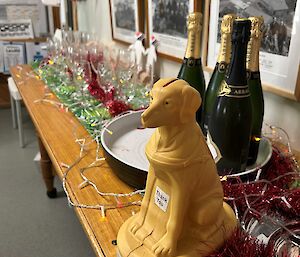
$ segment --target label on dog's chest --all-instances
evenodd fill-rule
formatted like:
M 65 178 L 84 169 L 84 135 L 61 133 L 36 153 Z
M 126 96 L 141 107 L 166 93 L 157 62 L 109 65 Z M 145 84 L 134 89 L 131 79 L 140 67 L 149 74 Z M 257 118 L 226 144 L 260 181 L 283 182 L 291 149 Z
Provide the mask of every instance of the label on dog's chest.
M 166 212 L 168 205 L 169 201 L 169 197 L 170 198 L 168 194 L 167 194 L 163 191 L 157 186 L 156 188 L 155 195 L 155 203 L 159 208 L 165 212 Z

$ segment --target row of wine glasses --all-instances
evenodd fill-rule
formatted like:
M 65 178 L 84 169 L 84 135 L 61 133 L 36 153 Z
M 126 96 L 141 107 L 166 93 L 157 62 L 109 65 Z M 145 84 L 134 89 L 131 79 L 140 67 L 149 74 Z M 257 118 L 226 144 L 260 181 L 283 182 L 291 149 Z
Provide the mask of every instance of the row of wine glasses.
M 110 95 L 100 99 L 104 102 L 112 98 L 131 104 L 138 90 L 140 96 L 144 97 L 144 93 L 149 89 L 138 80 L 138 68 L 136 63 L 134 50 L 117 48 L 113 45 L 108 46 L 96 40 L 94 36 L 84 32 L 62 31 L 62 40 L 52 39 L 48 40 L 49 57 L 52 64 L 51 69 L 55 70 L 56 75 L 61 80 L 56 90 L 60 90 L 61 85 L 71 84 L 75 87 L 73 97 L 80 99 L 84 102 L 90 96 L 89 85 L 93 85 L 93 87 L 99 87 L 105 96 Z

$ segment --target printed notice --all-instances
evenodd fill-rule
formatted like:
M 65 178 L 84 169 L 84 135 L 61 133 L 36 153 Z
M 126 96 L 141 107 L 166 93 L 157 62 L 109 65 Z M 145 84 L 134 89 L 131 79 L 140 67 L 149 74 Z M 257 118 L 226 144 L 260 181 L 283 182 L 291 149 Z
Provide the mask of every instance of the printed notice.
M 157 186 L 156 188 L 155 195 L 155 203 L 159 208 L 165 212 L 166 212 L 168 205 L 170 196 L 164 192 Z

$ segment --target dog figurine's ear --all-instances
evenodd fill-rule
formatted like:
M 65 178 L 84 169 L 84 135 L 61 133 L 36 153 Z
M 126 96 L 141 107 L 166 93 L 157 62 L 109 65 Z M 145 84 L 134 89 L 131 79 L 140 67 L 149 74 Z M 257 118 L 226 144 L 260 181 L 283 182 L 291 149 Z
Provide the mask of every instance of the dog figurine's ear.
M 199 107 L 200 107 L 202 100 L 200 95 L 198 91 L 192 87 L 188 85 L 187 85 L 183 87 L 182 92 L 182 98 L 183 100 L 181 109 L 180 114 L 180 119 L 182 123 L 186 123 L 193 120 L 195 118 L 195 114 Z

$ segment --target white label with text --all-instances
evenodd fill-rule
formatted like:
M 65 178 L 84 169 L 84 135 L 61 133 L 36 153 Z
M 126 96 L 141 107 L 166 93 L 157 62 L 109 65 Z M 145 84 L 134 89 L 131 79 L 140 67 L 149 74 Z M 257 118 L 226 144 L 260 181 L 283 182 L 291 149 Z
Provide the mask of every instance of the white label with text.
M 156 188 L 155 195 L 155 203 L 159 208 L 165 212 L 166 212 L 168 205 L 169 201 L 169 197 L 170 198 L 168 194 L 167 194 L 163 191 L 157 186 Z

